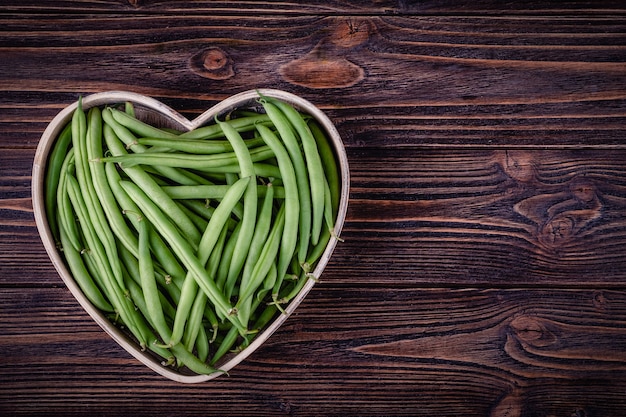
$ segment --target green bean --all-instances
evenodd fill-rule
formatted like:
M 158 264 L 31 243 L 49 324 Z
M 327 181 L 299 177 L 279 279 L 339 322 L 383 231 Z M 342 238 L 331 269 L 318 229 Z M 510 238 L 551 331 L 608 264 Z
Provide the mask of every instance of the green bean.
M 201 374 L 212 374 L 218 372 L 224 372 L 222 371 L 211 367 L 204 362 L 200 360 L 186 349 L 182 344 L 177 344 L 171 348 L 172 352 L 190 369 L 194 372 Z
M 190 274 L 188 274 L 188 278 L 184 281 L 181 291 L 181 297 L 177 306 L 176 314 L 172 329 L 172 333 L 168 339 L 166 339 L 167 345 L 170 347 L 180 342 L 184 334 L 185 325 L 189 316 L 198 292 L 198 284 L 194 277 Z
M 253 326 L 252 326 L 251 330 L 255 330 L 259 333 L 279 311 L 275 305 L 270 304 L 262 311 L 256 319 Z
M 188 242 L 178 231 L 170 220 L 160 211 L 158 207 L 139 186 L 132 182 L 126 181 L 121 181 L 123 187 L 150 221 L 159 229 L 174 251 L 192 274 L 200 287 L 207 295 L 210 301 L 215 305 L 216 309 L 222 316 L 227 317 L 236 328 L 243 334 L 247 331 L 236 316 L 236 312 L 228 300 L 219 290 L 212 279 L 208 275 L 202 264 L 194 254 L 195 252 Z
M 198 230 L 203 230 L 207 227 L 208 223 L 206 219 L 201 216 L 197 214 L 186 206 L 187 205 L 182 204 L 180 200 L 175 200 L 180 209 L 185 213 L 194 224 Z
M 119 284 L 111 269 L 111 265 L 106 261 L 107 257 L 105 250 L 96 234 L 97 233 L 90 220 L 87 207 L 80 191 L 80 187 L 76 179 L 68 175 L 68 192 L 76 213 L 79 220 L 79 224 L 86 239 L 90 253 L 93 253 L 98 270 L 104 275 L 103 283 L 106 287 L 106 291 L 115 310 L 120 316 L 123 322 L 138 339 L 141 346 L 146 346 L 146 341 L 141 334 L 137 319 L 132 313 L 133 309 L 129 304 L 129 300 L 125 295 L 123 290 L 124 286 Z
M 205 264 L 208 260 L 230 215 L 233 208 L 248 188 L 251 179 L 247 177 L 241 179 L 230 188 L 216 209 L 202 237 L 198 250 L 197 257 L 200 263 Z M 197 287 L 196 281 L 191 273 L 188 273 L 183 286 L 171 337 L 169 341 L 170 346 L 177 344 L 182 338 L 184 330 L 184 326 L 187 320 L 194 301 Z M 210 281 L 214 283 L 214 278 L 210 276 Z
M 226 243 L 220 262 L 216 279 L 216 284 L 223 292 L 232 294 L 233 288 L 224 289 L 227 283 L 228 272 L 230 268 L 231 261 L 233 256 L 236 244 L 238 240 L 242 225 L 241 221 L 237 223 Z
M 268 115 L 274 124 L 282 141 L 290 156 L 296 177 L 300 210 L 299 213 L 299 229 L 298 258 L 301 263 L 305 262 L 311 236 L 312 212 L 312 207 L 310 185 L 305 162 L 297 139 L 289 121 L 274 103 L 261 98 L 260 102 Z
M 269 119 L 267 115 L 263 114 L 256 114 L 258 115 L 235 118 L 223 121 L 239 132 L 242 132 L 254 130 L 257 123 L 268 123 Z M 224 137 L 223 130 L 216 124 L 201 127 L 191 131 L 180 134 L 178 139 L 211 139 Z
M 138 285 L 141 285 L 139 265 L 138 259 L 129 251 L 124 246 L 120 246 L 120 257 L 127 273 L 133 278 Z M 155 266 L 155 277 L 160 287 L 164 289 L 167 294 L 169 299 L 176 305 L 178 304 L 180 297 L 180 288 L 172 282 L 171 277 L 167 277 L 160 271 L 156 271 L 156 264 Z M 136 215 L 131 215 L 135 217 L 140 217 Z M 153 232 L 151 227 L 149 231 Z M 175 315 L 171 315 L 172 319 Z
M 200 198 L 196 199 L 181 199 L 175 198 L 175 196 L 170 194 L 170 192 L 164 186 L 164 189 L 170 196 L 196 215 L 202 218 L 208 222 L 213 214 L 215 209 L 215 208 L 210 205 L 211 201 L 205 198 L 204 201 L 200 201 Z M 231 229 L 234 227 L 235 220 L 231 219 L 228 224 Z
M 154 152 L 150 153 L 142 152 L 144 153 L 138 153 L 107 157 L 94 160 L 94 162 L 115 162 L 119 164 L 124 168 L 134 167 L 138 165 L 147 165 L 165 167 L 184 168 L 202 171 L 213 168 L 232 165 L 238 162 L 238 160 L 235 152 L 231 152 L 211 155 L 199 155 L 183 153 Z M 257 162 L 266 160 L 274 156 L 270 148 L 266 146 L 261 146 L 248 151 L 249 157 L 252 162 Z
M 176 204 L 172 199 L 168 197 L 157 183 L 140 167 L 125 167 L 124 171 L 130 178 L 135 183 L 147 194 L 150 198 L 180 229 L 185 237 L 189 240 L 193 249 L 197 249 L 197 243 L 200 239 L 200 233 L 192 222 Z M 119 139 L 112 128 L 108 128 L 105 124 L 104 131 L 105 140 L 109 149 L 113 155 L 121 155 L 127 153 Z
M 340 198 L 341 186 L 341 180 L 337 162 L 334 153 L 327 136 L 314 118 L 309 121 L 309 126 L 317 144 L 324 169 L 324 171 L 331 195 L 332 203 L 332 210 L 333 218 L 337 216 Z
M 128 288 L 132 290 L 132 297 L 135 302 L 136 307 L 141 313 L 139 326 L 146 339 L 148 342 L 146 347 L 164 359 L 161 365 L 166 366 L 175 362 L 175 358 L 185 354 L 177 350 L 164 348 L 159 342 L 156 336 L 148 326 L 155 327 L 144 298 L 145 298 L 139 285 L 127 274 L 125 276 L 125 282 Z
M 325 250 L 330 239 L 334 235 L 333 231 L 328 228 L 321 229 L 322 230 L 318 244 L 313 247 L 309 253 L 306 261 L 302 264 L 302 268 L 305 273 L 312 271 L 315 264 L 321 256 Z
M 129 149 L 136 153 L 144 153 L 147 149 L 146 147 L 137 143 L 137 138 L 128 128 L 117 121 L 113 115 L 113 109 L 107 107 L 102 112 L 102 117 L 106 124 L 125 145 Z M 153 166 L 152 168 L 165 177 L 176 181 L 182 184 L 194 185 L 196 183 L 185 173 L 180 171 L 180 169 L 167 166 Z M 127 154 L 125 147 L 122 154 Z
M 203 165 L 201 174 L 207 175 L 229 174 L 239 174 L 241 169 L 240 165 L 237 163 L 234 163 L 225 165 L 212 167 Z M 266 162 L 255 162 L 254 165 L 255 172 L 258 177 L 262 177 L 274 179 L 279 179 L 281 175 L 277 166 Z M 225 175 L 223 175 L 216 181 L 220 181 L 228 183 L 225 178 Z
M 193 186 L 198 185 L 210 185 L 215 183 L 206 177 L 207 176 L 199 175 L 198 173 L 185 168 L 148 165 L 142 167 L 149 173 L 150 173 L 157 182 L 163 182 L 163 184 L 168 184 L 177 183 L 177 184 Z M 96 161 L 103 161 L 100 159 Z
M 302 265 L 302 271 L 299 277 L 296 277 L 296 281 L 294 287 L 290 290 L 286 288 L 287 292 L 283 294 L 281 298 L 277 300 L 274 300 L 273 305 L 282 310 L 279 304 L 285 304 L 292 300 L 296 296 L 297 296 L 303 287 L 309 279 L 314 279 L 311 272 L 314 266 L 324 252 L 331 237 L 331 231 L 323 227 L 318 244 L 314 246 L 308 255 L 306 260 Z
M 113 308 L 100 291 L 84 264 L 79 252 L 76 250 L 68 240 L 67 232 L 60 224 L 59 231 L 59 236 L 61 244 L 63 248 L 63 253 L 73 277 L 89 301 L 97 308 L 105 312 L 112 312 Z
M 323 229 L 318 243 L 310 252 L 304 265 L 302 274 L 298 279 L 294 287 L 287 295 L 283 297 L 280 303 L 287 303 L 298 294 L 306 282 L 313 277 L 312 272 L 314 266 L 324 252 L 332 235 L 331 231 L 328 229 Z
M 197 356 L 203 363 L 207 362 L 210 351 L 210 343 L 205 329 L 202 325 L 199 327 L 198 336 L 195 345 Z M 191 352 L 192 352 L 192 349 L 186 349 Z
M 246 285 L 253 268 L 256 263 L 269 234 L 272 220 L 274 199 L 274 186 L 270 183 L 264 186 L 259 186 L 259 189 L 264 189 L 266 190 L 264 199 L 258 215 L 256 225 L 248 251 L 248 253 L 244 265 L 243 273 L 240 286 Z
M 273 263 L 268 273 L 263 282 L 263 287 L 258 291 L 256 296 L 258 301 L 262 301 L 268 293 L 272 291 L 275 285 L 277 278 L 277 270 L 276 263 Z
M 335 222 L 333 210 L 332 197 L 332 193 L 328 182 L 324 177 L 324 217 L 326 225 L 328 230 L 330 230 L 333 237 L 335 234 L 334 230 Z
M 239 284 L 240 288 L 245 288 L 249 283 L 255 266 L 267 242 L 267 238 L 270 232 L 273 212 L 274 194 L 274 188 L 271 183 L 266 186 L 267 191 L 262 206 L 259 212 L 254 232 L 245 262 L 242 275 Z M 238 308 L 240 312 L 242 322 L 247 325 L 247 318 L 249 317 L 251 305 L 250 298 L 242 304 L 240 304 Z
M 63 227 L 67 232 L 67 243 L 72 245 L 75 250 L 80 251 L 81 247 L 81 244 L 78 238 L 78 233 L 73 213 L 71 210 L 69 196 L 67 189 L 66 175 L 74 171 L 74 149 L 70 148 L 61 168 L 59 179 L 59 184 L 56 195 L 56 199 L 58 207 L 58 217 L 59 227 Z
M 281 297 L 275 304 L 280 310 L 284 312 L 284 311 L 280 306 L 280 304 L 285 304 L 289 303 L 292 299 L 298 295 L 302 289 L 309 279 L 313 279 L 311 274 L 306 272 L 302 271 L 300 276 L 291 290 L 290 290 L 283 295 Z
M 231 290 L 235 282 L 243 267 L 245 261 L 246 253 L 249 248 L 256 223 L 257 208 L 258 202 L 255 170 L 250 153 L 239 133 L 230 125 L 224 122 L 220 122 L 216 117 L 216 122 L 222 129 L 226 137 L 232 145 L 241 169 L 240 177 L 249 177 L 253 179 L 248 185 L 244 194 L 244 209 L 241 231 L 238 237 L 231 261 L 225 288 L 225 294 L 228 299 L 232 294 Z
M 196 172 L 187 169 L 181 168 L 174 168 L 179 174 L 178 178 L 165 177 L 170 182 L 177 182 L 178 184 L 185 185 L 193 186 L 198 185 L 213 185 L 214 181 Z M 163 175 L 159 171 L 158 175 Z
M 139 304 L 144 304 L 140 309 L 141 314 L 145 316 L 149 316 L 148 310 L 145 304 L 145 298 L 141 286 L 141 282 L 139 275 L 138 260 L 133 257 L 136 263 L 137 275 L 133 275 L 131 270 L 126 268 L 126 264 L 124 264 L 124 272 L 125 284 L 128 289 L 131 301 L 136 302 L 135 306 L 137 310 Z M 168 321 L 168 322 L 172 320 L 175 314 L 175 308 L 172 304 L 173 300 L 171 300 L 163 293 L 159 291 L 158 295 L 164 314 Z M 147 317 L 148 324 L 154 329 L 156 329 L 151 317 Z M 163 346 L 160 342 L 159 346 Z
M 183 344 L 192 352 L 192 347 L 198 339 L 198 335 L 202 326 L 202 318 L 206 310 L 207 298 L 203 291 L 198 291 L 191 310 L 183 339 Z M 216 277 L 219 262 L 227 236 L 228 227 L 224 225 L 218 239 L 208 261 L 207 271 L 211 277 Z M 216 335 L 218 325 L 216 316 L 211 316 L 214 338 Z
M 162 307 L 156 282 L 154 268 L 150 251 L 149 242 L 149 225 L 147 219 L 142 217 L 139 221 L 140 225 L 138 243 L 138 256 L 141 285 L 148 314 L 152 321 L 154 328 L 160 336 L 162 340 L 166 341 L 170 339 L 172 331 L 166 322 Z
M 91 175 L 91 182 L 98 200 L 101 204 L 104 214 L 113 233 L 121 243 L 137 257 L 138 240 L 128 227 L 109 184 L 103 164 L 91 164 L 89 171 Z M 100 129 L 101 122 L 99 109 L 95 107 L 90 110 L 89 116 L 90 124 L 90 134 L 86 149 L 87 153 L 86 158 L 89 160 L 102 157 L 103 153 L 101 132 Z M 109 241 L 113 241 L 113 237 L 109 237 Z
M 72 142 L 72 124 L 67 124 L 56 141 L 48 159 L 45 176 L 45 190 L 44 194 L 45 202 L 45 209 L 50 229 L 55 240 L 60 240 L 56 214 L 57 210 L 56 194 L 59 184 L 62 169 L 69 147 Z
M 233 150 L 232 145 L 226 140 L 193 140 L 175 139 L 177 140 L 146 137 L 141 137 L 136 139 L 139 144 L 151 146 L 156 146 L 175 151 L 196 154 L 201 154 L 205 155 L 232 152 Z M 253 148 L 263 144 L 263 141 L 257 138 L 244 141 L 249 148 Z
M 277 293 L 279 288 L 286 273 L 296 248 L 299 230 L 300 209 L 299 202 L 297 181 L 294 168 L 288 153 L 271 130 L 264 126 L 258 126 L 257 128 L 263 139 L 274 152 L 276 156 L 281 173 L 282 180 L 285 188 L 285 223 L 277 268 L 277 279 L 275 285 L 275 293 Z
M 178 186 L 164 186 L 162 187 L 165 193 L 173 199 L 214 199 L 218 200 L 223 198 L 231 186 L 229 185 L 208 185 L 188 186 L 182 185 Z M 277 198 L 286 198 L 288 195 L 283 187 L 279 186 L 273 186 L 273 195 Z M 257 197 L 265 197 L 268 187 L 264 185 L 257 185 Z
M 324 172 L 320 155 L 313 135 L 302 115 L 292 106 L 288 103 L 280 100 L 271 99 L 285 115 L 297 131 L 301 141 L 306 161 L 306 165 L 308 170 L 311 190 L 312 214 L 311 242 L 314 246 L 318 242 L 323 220 L 324 190 L 323 184 Z
M 104 277 L 102 272 L 99 266 L 100 262 L 96 260 L 96 253 L 88 248 L 88 246 L 86 243 L 83 245 L 84 249 L 80 251 L 85 266 L 92 277 L 98 288 L 102 292 L 103 296 L 107 301 L 112 300 L 113 296 L 109 295 L 109 286 L 105 282 L 106 277 Z M 116 309 L 112 302 L 110 302 L 113 308 L 113 312 L 111 313 L 116 313 Z M 116 317 L 116 321 L 117 319 L 120 317 Z
M 219 345 L 210 362 L 211 364 L 215 364 L 230 350 L 237 340 L 240 335 L 234 327 L 229 330 L 224 338 Z
M 111 114 L 117 122 L 124 126 L 139 136 L 169 139 L 173 139 L 177 137 L 177 135 L 163 130 L 146 123 L 129 114 L 110 107 Z
M 240 174 L 241 170 L 241 167 L 238 162 L 237 165 L 238 169 L 235 171 L 230 172 L 225 172 L 224 175 L 224 180 L 226 184 L 231 185 L 235 182 L 236 182 L 239 177 L 235 174 Z M 256 167 L 255 169 L 255 174 L 256 172 Z
M 243 283 L 240 289 L 239 298 L 235 308 L 239 308 L 242 303 L 256 291 L 258 287 L 262 284 L 263 280 L 267 275 L 278 252 L 285 223 L 285 204 L 283 204 L 276 217 L 272 230 L 256 263 L 250 277 L 249 282 Z M 241 320 L 245 322 L 244 318 Z
M 135 108 L 133 103 L 129 101 L 126 101 L 124 104 L 124 109 L 125 113 L 132 117 L 136 117 L 136 115 Z
M 128 274 L 125 274 L 125 284 L 129 289 L 136 308 L 141 314 L 136 313 L 139 324 L 138 325 L 138 330 L 146 341 L 144 348 L 147 348 L 155 353 L 165 360 L 162 362 L 163 366 L 174 363 L 175 358 L 171 351 L 163 347 L 152 330 L 154 326 L 148 311 L 141 288 Z
M 186 274 L 183 268 L 159 235 L 152 229 L 150 229 L 150 246 L 156 258 L 165 271 L 172 279 L 175 284 L 180 288 Z M 107 163 L 105 166 L 105 171 L 110 188 L 122 211 L 129 213 L 139 213 L 140 211 L 138 207 L 120 185 L 121 177 L 115 168 L 113 163 Z M 129 218 L 136 231 L 140 231 L 137 216 L 130 216 Z
M 95 229 L 96 235 L 101 242 L 111 267 L 112 272 L 120 287 L 124 288 L 121 264 L 118 256 L 115 238 L 107 219 L 96 189 L 100 183 L 94 183 L 90 167 L 88 163 L 88 149 L 91 141 L 101 145 L 101 130 L 102 126 L 99 108 L 95 107 L 91 108 L 86 116 L 80 103 L 73 116 L 73 132 L 72 136 L 75 153 L 76 176 L 87 210 L 90 223 Z M 75 128 L 74 123 L 79 126 Z
M 239 335 L 234 328 L 231 328 L 221 342 L 211 361 L 213 365 L 222 358 L 233 346 L 237 341 Z M 273 316 L 273 312 L 277 310 L 275 306 L 268 306 L 255 322 L 255 327 L 249 331 L 249 334 L 254 334 L 261 330 L 261 328 L 265 326 Z M 251 339 L 247 336 L 243 338 L 242 343 L 234 351 L 241 351 L 249 345 Z M 260 300 L 256 299 L 250 301 L 250 313 L 254 312 L 260 304 Z M 268 314 L 272 309 L 272 315 Z

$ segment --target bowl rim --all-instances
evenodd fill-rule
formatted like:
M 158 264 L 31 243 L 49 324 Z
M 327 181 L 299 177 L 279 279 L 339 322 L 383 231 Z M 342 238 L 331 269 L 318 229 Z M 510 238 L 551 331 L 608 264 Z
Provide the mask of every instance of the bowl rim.
M 47 126 L 38 142 L 32 168 L 31 190 L 33 209 L 37 230 L 50 260 L 68 289 L 83 308 L 102 329 L 131 355 L 157 373 L 174 381 L 185 383 L 196 383 L 208 381 L 222 374 L 217 372 L 206 375 L 199 374 L 187 375 L 158 363 L 152 355 L 141 351 L 128 335 L 110 322 L 84 295 L 72 276 L 57 248 L 45 212 L 45 178 L 48 156 L 55 142 L 62 130 L 71 119 L 73 112 L 78 108 L 79 100 L 76 100 L 58 113 Z M 255 101 L 262 95 L 286 101 L 301 111 L 315 118 L 328 135 L 329 141 L 333 148 L 340 172 L 341 188 L 339 207 L 334 232 L 338 237 L 345 222 L 349 197 L 350 177 L 347 155 L 342 139 L 335 126 L 325 113 L 309 101 L 292 93 L 276 89 L 261 88 L 242 92 L 231 96 L 214 105 L 191 121 L 177 111 L 154 98 L 133 92 L 118 90 L 95 93 L 79 98 L 84 109 L 103 105 L 123 103 L 128 101 L 164 116 L 185 130 L 192 130 L 205 124 L 215 117 Z M 254 338 L 248 347 L 219 365 L 220 371 L 227 372 L 244 360 L 263 344 L 290 316 L 308 294 L 320 277 L 328 262 L 337 244 L 337 239 L 330 239 L 328 244 L 311 275 L 313 279 L 309 279 L 298 294 L 272 322 Z

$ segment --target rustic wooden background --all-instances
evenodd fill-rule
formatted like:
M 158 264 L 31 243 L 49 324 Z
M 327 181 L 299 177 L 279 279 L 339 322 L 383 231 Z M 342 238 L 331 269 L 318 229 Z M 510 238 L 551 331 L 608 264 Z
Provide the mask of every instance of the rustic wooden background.
M 0 11 L 0 415 L 79 416 L 243 415 L 346 416 L 626 416 L 626 5 L 621 1 L 373 1 L 251 2 L 125 0 L 1 0 Z M 347 148 L 353 183 L 344 237 L 319 284 L 285 325 L 260 349 L 227 376 L 199 385 L 179 385 L 154 374 L 121 349 L 80 309 L 49 262 L 35 228 L 30 195 L 31 167 L 37 143 L 48 121 L 80 95 L 118 89 L 151 95 L 192 118 L 227 96 L 256 87 L 280 88 L 300 95 L 321 107 L 336 124 Z

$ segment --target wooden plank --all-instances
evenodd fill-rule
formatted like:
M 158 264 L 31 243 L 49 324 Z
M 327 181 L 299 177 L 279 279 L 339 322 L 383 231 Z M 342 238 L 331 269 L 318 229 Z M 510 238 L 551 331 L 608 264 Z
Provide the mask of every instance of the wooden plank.
M 560 15 L 583 12 L 589 14 L 601 12 L 617 12 L 625 10 L 623 3 L 616 0 L 605 0 L 594 2 L 582 2 L 570 1 L 566 2 L 548 1 L 537 3 L 528 3 L 522 2 L 502 4 L 496 1 L 466 1 L 434 0 L 415 2 L 401 2 L 385 0 L 369 1 L 336 1 L 320 0 L 303 3 L 274 0 L 264 1 L 240 1 L 234 6 L 232 2 L 204 0 L 190 2 L 180 1 L 138 0 L 108 0 L 104 1 L 82 0 L 66 0 L 42 3 L 36 0 L 5 0 L 0 7 L 0 11 L 21 12 L 85 12 L 98 13 L 114 11 L 120 13 L 175 13 L 196 14 L 210 13 L 243 14 L 262 14 L 266 13 L 291 15 L 298 14 L 452 14 L 527 14 Z
M 198 16 L 182 19 L 166 16 L 125 17 L 116 15 L 39 16 L 44 23 L 39 32 L 27 26 L 29 18 L 4 18 L 0 22 L 5 28 L 0 38 L 0 90 L 11 92 L 17 91 L 86 93 L 114 89 L 128 89 L 149 95 L 216 101 L 243 90 L 261 87 L 283 88 L 303 95 L 323 107 L 357 107 L 364 117 L 382 107 L 452 106 L 467 111 L 467 106 L 596 103 L 608 108 L 614 100 L 621 106 L 610 113 L 623 119 L 626 90 L 624 18 L 607 14 L 599 17 L 584 16 L 584 32 L 579 17 L 556 17 L 547 20 L 521 16 L 511 17 L 405 17 L 299 16 L 294 18 L 241 16 Z M 484 31 L 484 27 L 497 27 L 498 31 Z M 342 92 L 338 94 L 318 94 L 322 92 Z
M 261 18 L 257 17 L 197 16 L 182 20 L 174 16 L 144 16 L 140 18 L 106 15 L 86 19 L 81 15 L 40 15 L 38 31 L 27 27 L 30 17 L 5 18 L 0 21 L 5 29 L 0 36 L 0 91 L 0 147 L 34 147 L 49 120 L 81 94 L 114 89 L 126 89 L 155 96 L 192 118 L 228 95 L 260 86 L 282 88 L 301 95 L 328 112 L 337 125 L 347 146 L 440 146 L 486 148 L 580 147 L 623 148 L 622 127 L 626 120 L 626 81 L 623 19 L 616 17 L 587 17 L 583 32 L 579 19 L 562 17 L 546 21 L 528 17 L 489 18 L 481 17 L 333 17 Z M 482 27 L 499 27 L 498 31 L 483 31 Z
M 335 124 L 347 148 L 441 148 L 485 150 L 494 149 L 510 150 L 541 149 L 602 149 L 610 152 L 615 149 L 626 149 L 623 139 L 623 126 L 626 122 L 626 99 L 586 100 L 556 103 L 542 102 L 522 104 L 454 104 L 438 106 L 431 104 L 404 104 L 400 102 L 379 107 L 369 104 L 363 107 L 355 104 L 338 107 L 326 104 L 314 94 L 304 94 L 307 98 L 323 110 Z M 17 148 L 34 149 L 47 125 L 63 108 L 78 99 L 80 93 L 69 93 L 62 95 L 42 92 L 36 95 L 22 99 L 20 106 L 13 107 L 17 97 L 8 92 L 0 93 L 0 123 L 0 149 L 10 148 L 10 152 L 15 152 Z M 179 99 L 175 97 L 158 97 L 161 101 L 193 118 L 217 102 L 211 98 Z M 32 155 L 8 154 L 0 157 L 13 159 L 32 157 Z M 12 162 L 13 166 L 0 166 L 0 170 L 23 169 Z M 21 116 L 23 121 L 16 122 Z
M 0 346 L 6 358 L 0 372 L 0 415 L 148 415 L 161 415 L 174 407 L 185 415 L 399 415 L 450 416 L 625 415 L 625 262 L 621 251 L 624 244 L 626 82 L 624 5 L 619 1 L 526 3 L 425 1 L 415 2 L 243 2 L 126 0 L 41 2 L 6 0 L 0 6 L 0 255 Z M 115 345 L 79 307 L 47 259 L 34 227 L 30 197 L 30 170 L 36 144 L 50 118 L 83 93 L 125 88 L 154 96 L 192 117 L 231 94 L 258 86 L 282 88 L 299 94 L 323 108 L 335 120 L 347 146 L 353 178 L 350 207 L 342 242 L 317 286 L 288 322 L 262 348 L 224 379 L 185 388 L 157 376 Z
M 336 259 L 339 276 L 356 277 L 366 274 L 376 282 L 403 281 L 462 283 L 497 285 L 558 285 L 603 283 L 620 286 L 624 283 L 622 244 L 616 243 L 624 237 L 624 170 L 620 166 L 626 155 L 622 153 L 578 150 L 558 151 L 472 151 L 462 152 L 436 151 L 370 152 L 364 150 L 361 158 L 351 155 L 352 188 L 347 228 Z M 365 271 L 381 271 L 373 276 Z
M 390 283 L 414 285 L 486 285 L 499 287 L 512 285 L 623 286 L 626 281 L 626 261 L 622 255 L 626 237 L 626 150 L 461 150 L 407 149 L 391 147 L 387 149 L 353 148 L 349 153 L 352 182 L 348 215 L 343 235 L 345 241 L 339 244 L 325 276 L 334 282 L 350 283 L 356 280 L 370 284 Z M 21 172 L 22 178 L 9 181 L 0 195 L 0 237 L 0 257 L 4 272 L 0 278 L 0 282 L 50 282 L 50 272 L 43 247 L 36 234 L 29 197 L 28 172 Z M 42 261 L 45 274 L 24 276 L 22 265 L 28 259 Z M 22 162 L 15 165 L 25 169 L 31 150 L 8 152 Z
M 245 410 L 249 414 L 287 413 L 294 415 L 415 415 L 470 416 L 501 415 L 503 409 L 515 410 L 518 415 L 533 415 L 541 410 L 555 415 L 570 415 L 578 410 L 583 415 L 621 415 L 626 409 L 626 402 L 620 392 L 626 380 L 626 338 L 622 332 L 626 317 L 626 292 L 601 290 L 511 290 L 363 288 L 320 285 L 265 345 L 228 375 L 208 383 L 184 388 L 161 378 L 132 359 L 83 314 L 66 291 L 59 289 L 6 289 L 0 292 L 0 344 L 5 356 L 0 404 L 5 415 L 82 414 L 86 405 L 94 415 L 130 412 L 144 415 L 161 413 L 175 391 L 177 407 L 194 416 L 207 411 L 209 397 L 211 413 L 221 415 Z M 105 390 L 108 395 L 94 397 L 93 393 Z

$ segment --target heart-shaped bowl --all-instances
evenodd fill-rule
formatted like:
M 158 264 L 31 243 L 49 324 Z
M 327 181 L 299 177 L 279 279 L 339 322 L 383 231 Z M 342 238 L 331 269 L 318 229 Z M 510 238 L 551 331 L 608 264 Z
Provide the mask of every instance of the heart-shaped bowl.
M 126 91 L 112 91 L 92 94 L 82 98 L 82 109 L 86 110 L 90 108 L 127 103 L 132 103 L 137 118 L 155 126 L 172 128 L 181 131 L 192 131 L 228 114 L 237 109 L 250 109 L 258 112 L 262 111 L 258 99 L 262 96 L 274 98 L 288 103 L 301 112 L 314 118 L 325 132 L 334 153 L 340 175 L 340 199 L 334 226 L 335 238 L 331 238 L 305 284 L 295 297 L 285 306 L 283 313 L 279 314 L 262 329 L 243 350 L 227 354 L 213 366 L 219 371 L 208 374 L 197 374 L 186 368 L 176 368 L 164 365 L 162 359 L 146 350 L 142 350 L 136 341 L 129 333 L 113 324 L 104 314 L 89 301 L 73 277 L 62 255 L 56 245 L 47 216 L 45 204 L 45 177 L 51 151 L 63 128 L 70 122 L 79 102 L 75 102 L 58 113 L 43 132 L 35 154 L 32 175 L 32 197 L 35 220 L 43 244 L 55 268 L 69 290 L 84 309 L 103 330 L 135 358 L 157 373 L 172 380 L 184 383 L 196 383 L 210 380 L 230 370 L 250 355 L 270 337 L 299 305 L 319 279 L 335 248 L 344 223 L 348 202 L 350 180 L 348 162 L 344 146 L 338 131 L 328 117 L 309 101 L 288 92 L 272 89 L 257 89 L 243 92 L 225 99 L 193 120 L 189 120 L 173 109 L 153 98 Z

